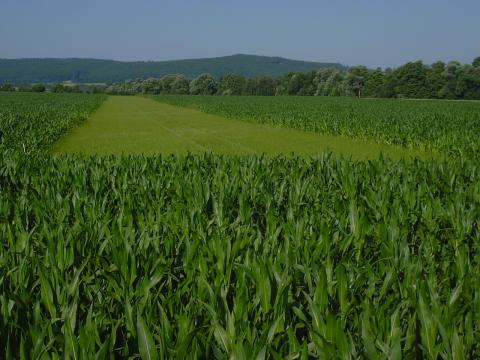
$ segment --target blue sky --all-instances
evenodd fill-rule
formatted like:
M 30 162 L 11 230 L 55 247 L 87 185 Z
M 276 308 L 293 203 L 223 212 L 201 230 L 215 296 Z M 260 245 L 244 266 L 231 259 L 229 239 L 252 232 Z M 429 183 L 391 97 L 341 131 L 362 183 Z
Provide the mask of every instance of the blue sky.
M 124 60 L 162 60 L 219 56 L 241 53 L 278 56 L 304 60 L 338 62 L 348 65 L 362 64 L 371 67 L 397 66 L 408 61 L 421 60 L 426 62 L 458 60 L 467 64 L 480 54 L 480 0 L 293 0 L 166 0 L 0 0 L 0 58 L 33 57 L 82 57 Z

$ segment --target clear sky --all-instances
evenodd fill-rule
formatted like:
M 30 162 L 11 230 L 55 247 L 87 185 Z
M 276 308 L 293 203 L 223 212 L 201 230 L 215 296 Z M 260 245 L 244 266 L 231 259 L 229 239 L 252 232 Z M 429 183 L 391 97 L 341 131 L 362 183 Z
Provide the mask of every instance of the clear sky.
M 226 0 L 0 0 L 0 58 L 35 57 L 82 57 L 124 60 L 163 60 L 231 55 L 238 53 L 278 56 L 304 60 L 338 62 L 348 65 L 362 64 L 371 67 L 397 66 L 408 61 L 419 60 L 426 62 L 458 60 L 467 64 L 480 54 L 480 0 Z

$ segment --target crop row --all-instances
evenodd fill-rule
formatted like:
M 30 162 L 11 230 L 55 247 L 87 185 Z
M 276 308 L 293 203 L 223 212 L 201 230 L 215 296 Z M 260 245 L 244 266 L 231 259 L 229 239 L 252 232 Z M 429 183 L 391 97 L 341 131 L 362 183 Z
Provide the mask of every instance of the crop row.
M 444 161 L 393 161 L 355 162 L 325 157 L 310 160 L 254 157 L 222 157 L 208 155 L 161 158 L 126 157 L 94 158 L 59 157 L 51 159 L 47 166 L 34 170 L 17 160 L 0 164 L 0 341 L 1 356 L 25 354 L 33 358 L 107 358 L 110 353 L 122 358 L 134 355 L 173 358 L 308 358 L 379 358 L 476 358 L 480 356 L 479 230 L 480 170 L 477 163 Z
M 23 93 L 1 93 L 0 98 L 0 150 L 1 154 L 10 153 L 20 153 L 32 156 L 37 156 L 48 149 L 61 135 L 75 127 L 87 118 L 89 114 L 99 106 L 105 98 L 105 95 L 74 94 L 45 94 Z

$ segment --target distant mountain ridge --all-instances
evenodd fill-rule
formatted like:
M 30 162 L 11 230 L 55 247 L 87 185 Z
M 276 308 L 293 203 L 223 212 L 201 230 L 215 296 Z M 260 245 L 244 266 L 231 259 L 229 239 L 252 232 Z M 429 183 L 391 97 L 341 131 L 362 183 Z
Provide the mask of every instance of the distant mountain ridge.
M 194 77 L 204 73 L 209 73 L 218 78 L 228 73 L 234 73 L 248 77 L 252 77 L 260 75 L 277 76 L 290 72 L 298 72 L 314 70 L 327 67 L 333 67 L 341 69 L 346 67 L 338 63 L 329 63 L 294 60 L 284 58 L 253 55 L 238 54 L 229 56 L 209 58 L 165 61 L 138 61 L 130 62 L 110 60 L 70 58 L 66 59 L 47 58 L 7 59 L 0 59 L 0 83 L 28 84 L 33 83 L 51 83 L 69 81 L 80 83 L 108 83 L 139 78 L 159 77 L 169 74 L 183 74 L 189 77 Z

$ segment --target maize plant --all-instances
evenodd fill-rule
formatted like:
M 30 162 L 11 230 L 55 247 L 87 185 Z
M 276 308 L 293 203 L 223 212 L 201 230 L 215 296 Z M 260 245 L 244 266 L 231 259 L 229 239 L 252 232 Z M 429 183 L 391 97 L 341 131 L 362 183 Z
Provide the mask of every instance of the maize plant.
M 67 128 L 71 128 L 102 101 L 102 97 L 55 97 L 45 94 L 28 104 L 1 96 L 2 124 L 16 112 L 25 119 L 7 132 L 16 136 L 3 145 L 0 161 L 0 359 L 214 358 L 219 359 L 375 359 L 379 358 L 472 359 L 480 357 L 480 226 L 480 168 L 476 159 L 462 155 L 453 159 L 354 161 L 325 154 L 315 158 L 199 155 L 156 157 L 134 156 L 110 157 L 44 156 L 43 161 L 31 161 L 35 153 L 41 154 Z M 15 156 L 23 151 L 18 142 L 26 142 L 33 156 Z M 37 114 L 34 105 L 47 114 L 59 114 L 52 119 Z M 46 134 L 35 143 L 37 134 Z M 53 101 L 45 108 L 42 101 Z
M 480 356 L 479 250 L 480 186 L 478 164 L 467 161 L 394 162 L 387 160 L 356 162 L 325 157 L 311 160 L 255 157 L 226 157 L 209 155 L 184 157 L 54 158 L 39 171 L 19 162 L 3 163 L 0 172 L 0 314 L 0 346 L 4 358 L 91 358 L 128 357 L 136 354 L 146 358 L 212 358 L 406 358 L 475 358 Z
M 106 96 L 97 94 L 49 94 L 27 93 L 1 93 L 0 98 L 0 151 L 4 154 L 19 153 L 26 154 L 31 157 L 38 157 L 40 153 L 44 153 L 61 135 L 77 126 L 87 118 L 89 114 L 93 111 L 103 102 Z

